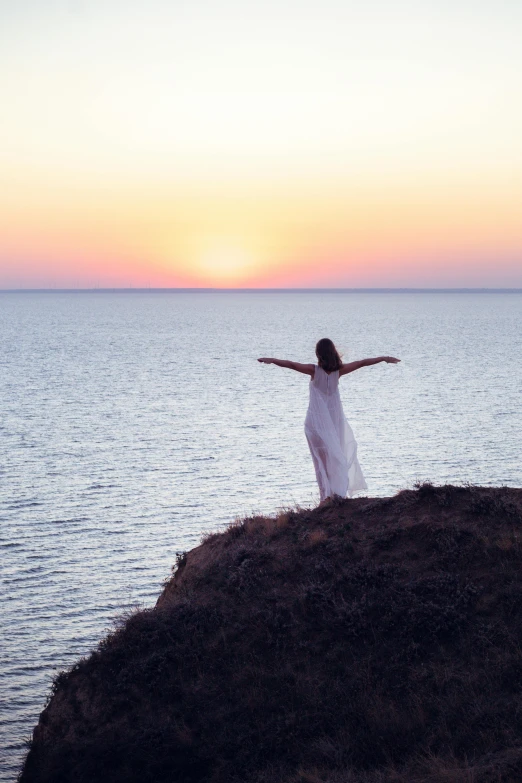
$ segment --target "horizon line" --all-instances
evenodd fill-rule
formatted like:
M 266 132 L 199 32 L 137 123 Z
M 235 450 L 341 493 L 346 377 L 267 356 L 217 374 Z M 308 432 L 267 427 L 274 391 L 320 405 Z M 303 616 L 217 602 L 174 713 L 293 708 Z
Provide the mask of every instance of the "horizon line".
M 0 288 L 0 294 L 29 293 L 71 293 L 75 294 L 96 293 L 522 293 L 522 288 L 508 287 L 495 288 L 489 287 L 364 287 L 357 288 L 322 287 L 236 288 L 200 287 L 94 287 L 84 288 Z

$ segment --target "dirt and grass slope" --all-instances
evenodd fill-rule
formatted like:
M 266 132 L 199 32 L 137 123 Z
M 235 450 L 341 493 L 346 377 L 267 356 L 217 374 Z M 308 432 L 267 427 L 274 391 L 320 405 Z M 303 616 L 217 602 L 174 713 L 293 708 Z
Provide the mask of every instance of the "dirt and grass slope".
M 390 498 L 345 500 L 319 509 L 244 519 L 179 559 L 178 568 L 153 609 L 134 614 L 99 645 L 99 650 L 56 679 L 51 700 L 42 714 L 20 780 L 24 783 L 341 783 L 412 783 L 416 781 L 486 783 L 522 780 L 522 489 L 423 486 Z

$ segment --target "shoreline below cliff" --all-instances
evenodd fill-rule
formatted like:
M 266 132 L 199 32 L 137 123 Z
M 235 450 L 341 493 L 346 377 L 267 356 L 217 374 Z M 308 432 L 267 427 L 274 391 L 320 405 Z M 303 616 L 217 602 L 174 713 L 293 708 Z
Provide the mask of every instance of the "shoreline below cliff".
M 179 557 L 177 568 L 153 608 L 132 614 L 87 657 L 56 678 L 49 703 L 40 716 L 20 779 L 21 783 L 124 783 L 408 783 L 425 781 L 489 783 L 522 780 L 522 489 L 422 485 L 390 497 L 340 500 L 312 510 L 286 511 L 272 517 L 255 516 L 233 524 L 224 532 L 206 536 L 201 545 Z

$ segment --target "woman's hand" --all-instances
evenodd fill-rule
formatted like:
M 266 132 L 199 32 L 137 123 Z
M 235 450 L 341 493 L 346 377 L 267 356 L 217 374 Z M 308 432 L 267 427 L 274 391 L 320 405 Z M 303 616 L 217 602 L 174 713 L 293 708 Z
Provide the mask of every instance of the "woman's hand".
M 258 358 L 258 362 L 269 364 L 273 363 L 273 359 L 271 358 Z
M 389 356 L 386 356 L 382 359 L 387 363 L 399 363 L 401 360 L 397 358 Z

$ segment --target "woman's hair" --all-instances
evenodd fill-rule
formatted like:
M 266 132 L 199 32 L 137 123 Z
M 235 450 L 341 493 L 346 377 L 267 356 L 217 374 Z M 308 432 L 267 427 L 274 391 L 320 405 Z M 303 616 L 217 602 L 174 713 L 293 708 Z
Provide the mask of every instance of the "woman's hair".
M 333 342 L 328 338 L 323 338 L 317 342 L 315 350 L 319 366 L 327 372 L 338 370 L 342 367 L 342 360 Z

